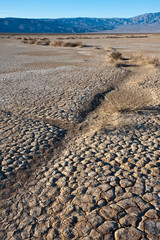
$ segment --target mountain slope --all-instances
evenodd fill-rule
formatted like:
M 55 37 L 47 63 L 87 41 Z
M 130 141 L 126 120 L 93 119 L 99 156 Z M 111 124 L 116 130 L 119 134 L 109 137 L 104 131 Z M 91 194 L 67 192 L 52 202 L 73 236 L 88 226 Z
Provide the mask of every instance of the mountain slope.
M 147 24 L 159 23 L 160 25 L 160 12 L 156 13 L 152 13 L 140 15 L 132 18 L 130 18 L 133 25 L 134 24 L 144 24 L 142 25 Z
M 0 32 L 17 33 L 72 33 L 107 32 L 147 32 L 160 32 L 160 12 L 156 13 L 150 13 L 130 18 L 72 18 L 50 19 L 35 19 L 13 18 L 0 18 Z

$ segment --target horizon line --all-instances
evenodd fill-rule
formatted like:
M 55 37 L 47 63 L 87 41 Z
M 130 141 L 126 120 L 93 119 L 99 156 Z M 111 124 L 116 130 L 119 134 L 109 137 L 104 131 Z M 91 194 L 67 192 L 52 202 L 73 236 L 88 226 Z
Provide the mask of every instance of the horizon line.
M 26 19 L 30 20 L 34 19 L 43 20 L 54 19 L 52 20 L 63 19 L 69 19 L 84 18 L 89 18 L 93 19 L 91 18 L 98 19 L 128 19 L 136 17 L 141 16 L 148 14 L 155 14 L 160 13 L 160 12 L 150 12 L 146 13 L 137 15 L 135 15 L 132 17 L 86 17 L 88 16 L 84 17 L 64 17 L 50 18 L 52 17 L 48 18 L 47 17 L 41 18 L 36 17 L 38 18 L 36 18 L 32 17 L 34 18 L 30 17 L 0 17 L 0 19 L 10 18 L 21 19 Z

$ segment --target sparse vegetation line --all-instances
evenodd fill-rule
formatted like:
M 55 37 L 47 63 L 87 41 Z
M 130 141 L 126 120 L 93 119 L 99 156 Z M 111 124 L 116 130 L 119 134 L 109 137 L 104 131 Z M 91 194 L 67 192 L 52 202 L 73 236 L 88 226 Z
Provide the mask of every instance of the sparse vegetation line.
M 32 44 L 46 46 L 62 47 L 80 47 L 84 46 L 81 41 L 71 42 L 66 42 L 59 40 L 51 42 L 49 39 L 50 38 L 36 38 L 26 37 L 22 39 L 21 42 L 25 44 Z
M 148 65 L 155 66 L 160 66 L 160 59 L 158 57 L 152 56 L 143 56 L 142 54 L 138 53 L 133 54 L 130 58 L 125 58 L 123 57 L 121 52 L 120 52 L 115 49 L 109 48 L 104 50 L 108 51 L 107 52 L 108 63 L 117 67 L 122 67 L 136 66 L 144 66 Z

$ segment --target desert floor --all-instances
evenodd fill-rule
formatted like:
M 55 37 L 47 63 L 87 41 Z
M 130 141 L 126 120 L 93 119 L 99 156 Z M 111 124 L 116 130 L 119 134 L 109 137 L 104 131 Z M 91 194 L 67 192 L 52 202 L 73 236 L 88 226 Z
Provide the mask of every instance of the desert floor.
M 46 37 L 53 41 L 57 40 L 70 41 L 81 41 L 86 47 L 64 47 L 44 46 L 32 44 L 23 44 L 19 38 L 28 36 L 0 35 L 0 132 L 0 239 L 4 240 L 35 239 L 59 240 L 57 239 L 112 240 L 147 239 L 156 240 L 160 239 L 160 77 L 160 64 L 155 64 L 154 57 L 150 62 L 147 57 L 153 55 L 160 58 L 160 35 L 156 34 L 142 35 L 128 35 L 59 35 L 39 36 L 33 35 L 29 37 Z M 116 60 L 110 58 L 110 53 L 115 50 L 122 52 L 123 59 L 116 64 Z M 132 57 L 133 53 L 142 53 L 147 59 Z

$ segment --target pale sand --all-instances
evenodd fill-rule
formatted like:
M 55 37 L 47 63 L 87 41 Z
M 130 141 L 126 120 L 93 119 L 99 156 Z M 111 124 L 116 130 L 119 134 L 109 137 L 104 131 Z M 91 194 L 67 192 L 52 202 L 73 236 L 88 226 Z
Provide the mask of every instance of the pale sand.
M 0 207 L 0 239 L 90 239 L 136 239 L 160 239 L 160 129 L 160 67 L 151 65 L 141 66 L 139 62 L 134 63 L 125 59 L 125 66 L 118 68 L 108 62 L 108 48 L 120 48 L 126 58 L 138 51 L 146 55 L 155 54 L 159 56 L 160 35 L 148 35 L 148 38 L 128 38 L 124 35 L 119 38 L 108 38 L 104 35 L 79 36 L 84 43 L 93 47 L 77 48 L 61 48 L 23 44 L 18 40 L 12 39 L 0 39 L 0 108 L 1 112 L 0 175 L 1 198 Z M 52 40 L 56 40 L 57 36 L 48 36 Z M 71 41 L 67 39 L 63 41 Z

